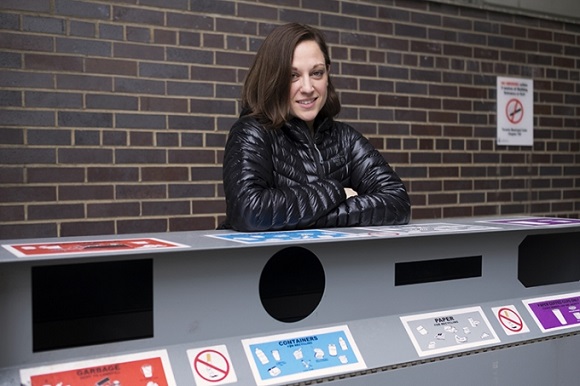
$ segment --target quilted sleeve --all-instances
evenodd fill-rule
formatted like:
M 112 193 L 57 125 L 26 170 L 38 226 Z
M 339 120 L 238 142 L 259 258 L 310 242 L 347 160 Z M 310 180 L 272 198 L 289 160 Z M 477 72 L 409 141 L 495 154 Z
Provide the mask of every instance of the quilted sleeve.
M 319 219 L 315 226 L 320 227 L 370 226 L 404 224 L 409 223 L 411 204 L 405 186 L 399 177 L 383 157 L 364 136 L 348 126 L 344 125 L 345 132 L 341 137 L 346 139 L 344 146 L 349 149 L 348 153 L 350 170 L 350 185 L 359 195 L 349 198 L 331 211 L 325 216 Z

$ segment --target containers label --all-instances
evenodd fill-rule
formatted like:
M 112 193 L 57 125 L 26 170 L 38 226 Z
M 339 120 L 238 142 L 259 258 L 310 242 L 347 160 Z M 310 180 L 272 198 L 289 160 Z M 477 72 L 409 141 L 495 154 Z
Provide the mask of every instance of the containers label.
M 365 369 L 366 365 L 347 326 L 334 327 L 241 340 L 257 385 L 272 385 L 293 382 Z

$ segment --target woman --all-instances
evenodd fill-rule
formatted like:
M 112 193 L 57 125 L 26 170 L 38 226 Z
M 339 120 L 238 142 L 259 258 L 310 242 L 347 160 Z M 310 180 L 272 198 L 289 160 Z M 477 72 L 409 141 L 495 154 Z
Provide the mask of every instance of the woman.
M 231 129 L 225 149 L 223 169 L 223 177 L 227 208 L 224 227 L 242 231 L 288 230 L 321 227 L 366 226 L 408 223 L 410 215 L 410 202 L 403 183 L 380 154 L 363 136 L 348 125 L 332 119 L 340 112 L 340 103 L 329 76 L 330 62 L 327 46 L 321 31 L 295 22 L 277 28 L 268 35 L 257 54 L 243 86 L 241 116 Z

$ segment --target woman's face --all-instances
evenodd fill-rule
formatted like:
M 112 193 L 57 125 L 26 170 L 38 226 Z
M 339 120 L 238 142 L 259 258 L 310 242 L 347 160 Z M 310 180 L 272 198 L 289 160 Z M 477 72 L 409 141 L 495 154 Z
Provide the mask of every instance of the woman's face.
M 290 92 L 290 114 L 305 121 L 312 130 L 313 124 L 316 117 L 326 102 L 328 85 L 328 70 L 325 64 L 324 56 L 318 45 L 315 41 L 309 40 L 301 42 L 297 45 L 294 51 L 292 63 L 292 72 Z

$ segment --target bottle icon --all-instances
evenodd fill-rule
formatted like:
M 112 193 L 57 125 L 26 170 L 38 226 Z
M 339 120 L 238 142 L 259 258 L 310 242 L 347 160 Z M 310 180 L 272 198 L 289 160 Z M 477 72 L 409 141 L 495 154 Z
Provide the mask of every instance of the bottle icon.
M 337 355 L 337 351 L 336 346 L 335 344 L 329 344 L 328 347 L 329 355 L 331 356 L 335 356 Z
M 348 347 L 345 341 L 342 337 L 339 337 L 339 344 L 342 350 L 344 351 L 348 350 Z
M 269 360 L 265 354 L 260 348 L 256 348 L 255 351 L 255 353 L 258 358 L 262 364 L 266 364 L 269 363 Z

